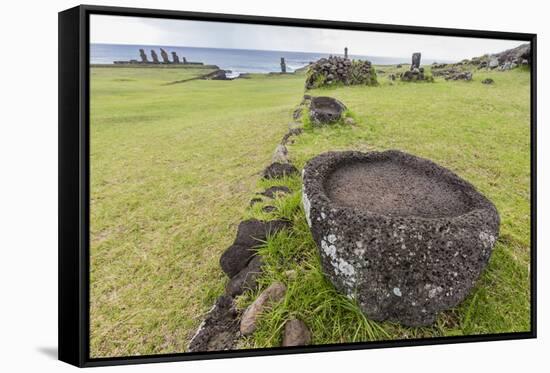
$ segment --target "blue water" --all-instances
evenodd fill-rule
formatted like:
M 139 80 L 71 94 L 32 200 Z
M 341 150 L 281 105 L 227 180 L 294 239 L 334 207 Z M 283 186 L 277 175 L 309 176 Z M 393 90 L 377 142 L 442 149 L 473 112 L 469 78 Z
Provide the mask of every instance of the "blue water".
M 143 48 L 151 61 L 151 49 L 155 50 L 160 59 L 160 47 L 167 51 L 171 60 L 171 52 L 175 51 L 180 58 L 185 56 L 188 62 L 201 62 L 216 65 L 225 70 L 231 70 L 234 76 L 243 73 L 257 73 L 280 72 L 280 58 L 284 56 L 288 73 L 320 58 L 330 56 L 325 53 L 315 53 L 235 49 L 185 47 L 140 45 L 104 44 L 91 44 L 90 53 L 90 63 L 95 64 L 110 64 L 114 61 L 135 59 L 140 61 L 139 49 Z M 396 58 L 390 57 L 364 56 L 350 54 L 350 58 L 357 59 L 367 59 L 376 64 L 384 65 L 402 63 L 408 63 L 411 57 Z M 433 62 L 422 60 L 423 65 Z

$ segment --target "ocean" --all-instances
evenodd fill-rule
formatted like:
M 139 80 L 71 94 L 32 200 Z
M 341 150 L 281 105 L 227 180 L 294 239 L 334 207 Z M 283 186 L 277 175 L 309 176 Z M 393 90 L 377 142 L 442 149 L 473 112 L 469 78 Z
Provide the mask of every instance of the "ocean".
M 329 53 L 320 53 L 256 50 L 209 48 L 165 46 L 154 45 L 94 44 L 90 47 L 90 64 L 110 64 L 115 61 L 136 59 L 140 61 L 139 49 L 143 48 L 151 61 L 151 49 L 155 50 L 160 59 L 160 48 L 166 49 L 171 59 L 171 52 L 175 51 L 180 58 L 185 57 L 188 62 L 201 62 L 216 65 L 222 69 L 232 71 L 228 76 L 237 76 L 243 73 L 259 73 L 280 72 L 280 58 L 284 56 L 287 67 L 287 71 L 291 72 L 323 57 L 328 57 Z M 369 59 L 373 64 L 386 65 L 410 62 L 410 56 L 401 58 L 372 56 L 366 56 L 350 54 L 349 57 L 355 59 Z M 422 64 L 428 64 L 434 61 L 422 60 Z M 343 51 L 339 52 L 333 55 L 343 55 Z

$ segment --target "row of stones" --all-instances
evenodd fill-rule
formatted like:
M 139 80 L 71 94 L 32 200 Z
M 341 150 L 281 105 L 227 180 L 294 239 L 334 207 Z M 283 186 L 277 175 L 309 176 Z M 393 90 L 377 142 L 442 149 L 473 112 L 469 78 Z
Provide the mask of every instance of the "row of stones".
M 393 73 L 389 74 L 388 77 L 389 80 L 394 81 L 399 78 L 403 81 L 433 81 L 433 79 L 428 76 L 424 74 L 424 68 L 420 68 L 400 73 L 401 74 Z M 446 80 L 460 80 L 471 81 L 473 78 L 473 73 L 470 71 L 461 71 L 454 69 L 450 69 L 446 70 L 432 70 L 432 76 L 442 76 Z M 491 78 L 487 78 L 481 81 L 484 84 L 493 84 L 494 80 Z
M 259 317 L 263 312 L 284 298 L 286 291 L 285 285 L 280 282 L 273 283 L 268 287 L 241 313 L 236 307 L 234 298 L 242 294 L 246 291 L 255 291 L 258 287 L 258 280 L 262 273 L 264 264 L 261 256 L 257 250 L 268 238 L 278 232 L 291 226 L 290 222 L 283 220 L 262 221 L 254 219 L 250 219 L 241 222 L 238 227 L 236 237 L 232 245 L 224 251 L 220 259 L 220 266 L 230 279 L 225 287 L 225 293 L 217 299 L 214 305 L 209 311 L 190 342 L 188 348 L 189 352 L 228 350 L 235 346 L 240 337 L 250 335 L 255 331 Z M 301 132 L 301 128 L 291 128 L 276 147 L 273 157 L 273 162 L 263 170 L 262 177 L 266 179 L 275 179 L 298 174 L 298 169 L 289 161 L 287 145 L 292 136 L 298 136 Z M 311 342 L 311 334 L 304 321 L 294 318 L 288 320 L 285 324 L 282 341 L 282 346 L 293 346 L 306 345 Z M 264 197 L 273 200 L 284 194 L 292 193 L 290 189 L 284 186 L 271 186 L 250 200 L 250 206 L 262 201 Z M 276 207 L 268 205 L 263 208 L 264 212 L 273 212 Z
M 410 70 L 400 73 L 392 73 L 387 76 L 389 80 L 393 81 L 399 78 L 403 81 L 429 81 L 433 82 L 433 77 L 437 76 L 441 76 L 446 80 L 460 80 L 471 81 L 473 77 L 473 73 L 470 71 L 465 71 L 455 68 L 455 66 L 467 64 L 462 62 L 457 64 L 451 65 L 448 69 L 446 64 L 432 63 L 432 76 L 426 75 L 423 67 L 420 67 L 420 63 L 421 53 L 413 53 Z M 491 84 L 495 81 L 489 78 L 482 81 L 483 84 Z M 402 68 L 402 64 L 399 64 L 395 67 Z
M 220 266 L 229 278 L 224 294 L 218 298 L 191 340 L 188 348 L 189 352 L 224 350 L 233 348 L 240 337 L 250 335 L 255 331 L 259 316 L 267 309 L 286 296 L 286 288 L 283 283 L 275 282 L 265 289 L 242 314 L 237 308 L 234 299 L 246 291 L 256 291 L 259 285 L 258 281 L 263 271 L 263 259 L 256 249 L 272 235 L 291 226 L 290 221 L 280 220 L 263 221 L 250 219 L 241 222 L 238 227 L 236 237 L 232 245 L 224 251 L 220 259 Z M 293 137 L 298 136 L 302 133 L 300 118 L 302 110 L 306 109 L 312 121 L 317 124 L 327 124 L 340 120 L 346 108 L 344 104 L 337 100 L 329 97 L 312 97 L 306 94 L 293 116 L 294 122 L 289 125 L 289 129 L 275 148 L 272 158 L 272 163 L 263 170 L 262 179 L 278 179 L 299 174 L 298 170 L 290 161 L 287 145 L 293 142 Z M 311 342 L 311 333 L 303 321 L 295 318 L 288 320 L 285 324 L 281 346 L 295 346 L 306 345 Z M 291 193 L 290 188 L 283 186 L 272 186 L 252 198 L 249 207 L 264 201 L 264 197 L 273 200 L 282 195 Z M 267 204 L 261 211 L 268 213 L 275 211 L 277 207 Z M 345 118 L 352 121 L 347 124 L 355 124 L 351 118 Z

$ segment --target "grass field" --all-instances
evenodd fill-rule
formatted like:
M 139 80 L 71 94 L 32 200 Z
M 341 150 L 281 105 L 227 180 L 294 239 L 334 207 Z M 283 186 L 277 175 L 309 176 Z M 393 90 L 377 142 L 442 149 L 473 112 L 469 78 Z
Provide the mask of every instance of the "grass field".
M 200 69 L 96 68 L 91 75 L 91 353 L 94 357 L 184 352 L 189 339 L 227 280 L 218 265 L 219 256 L 234 238 L 237 223 L 244 217 L 270 218 L 283 217 L 294 220 L 294 229 L 272 237 L 260 251 L 267 263 L 259 292 L 277 278 L 289 287 L 285 300 L 263 316 L 256 334 L 241 341 L 241 347 L 279 346 L 283 324 L 291 316 L 301 317 L 312 330 L 314 344 L 435 336 L 493 333 L 529 330 L 530 169 L 529 164 L 529 70 L 517 69 L 507 72 L 475 72 L 473 82 L 391 83 L 379 73 L 380 87 L 345 87 L 312 91 L 312 95 L 334 95 L 345 103 L 359 121 L 354 127 L 337 126 L 307 130 L 289 148 L 292 161 L 299 168 L 313 156 L 328 150 L 371 150 L 398 149 L 431 159 L 464 177 L 494 202 L 501 216 L 501 234 L 488 267 L 472 293 L 458 308 L 441 314 L 433 328 L 405 328 L 396 324 L 369 322 L 353 302 L 338 294 L 322 275 L 318 256 L 300 205 L 300 181 L 298 177 L 275 182 L 259 181 L 259 172 L 269 163 L 273 149 L 287 129 L 293 108 L 299 103 L 303 94 L 304 75 L 259 75 L 233 81 L 194 81 L 171 85 L 164 84 L 206 72 Z M 249 210 L 248 203 L 254 192 L 276 183 L 290 186 L 294 193 L 277 201 L 279 212 L 264 214 L 259 203 Z M 243 308 L 256 297 L 248 292 L 237 300 Z M 480 84 L 485 77 L 493 77 L 495 85 Z

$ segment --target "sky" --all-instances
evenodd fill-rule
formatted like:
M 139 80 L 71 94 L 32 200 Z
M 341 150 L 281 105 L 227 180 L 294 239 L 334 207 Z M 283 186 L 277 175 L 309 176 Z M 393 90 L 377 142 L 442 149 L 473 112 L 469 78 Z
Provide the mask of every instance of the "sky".
M 342 53 L 344 47 L 348 46 L 349 54 L 386 57 L 408 57 L 415 52 L 421 52 L 424 58 L 456 61 L 489 53 L 495 53 L 518 46 L 524 42 L 519 41 L 405 34 L 311 28 L 258 25 L 133 17 L 92 15 L 90 26 L 90 43 L 130 44 L 192 47 L 273 50 L 303 52 Z

